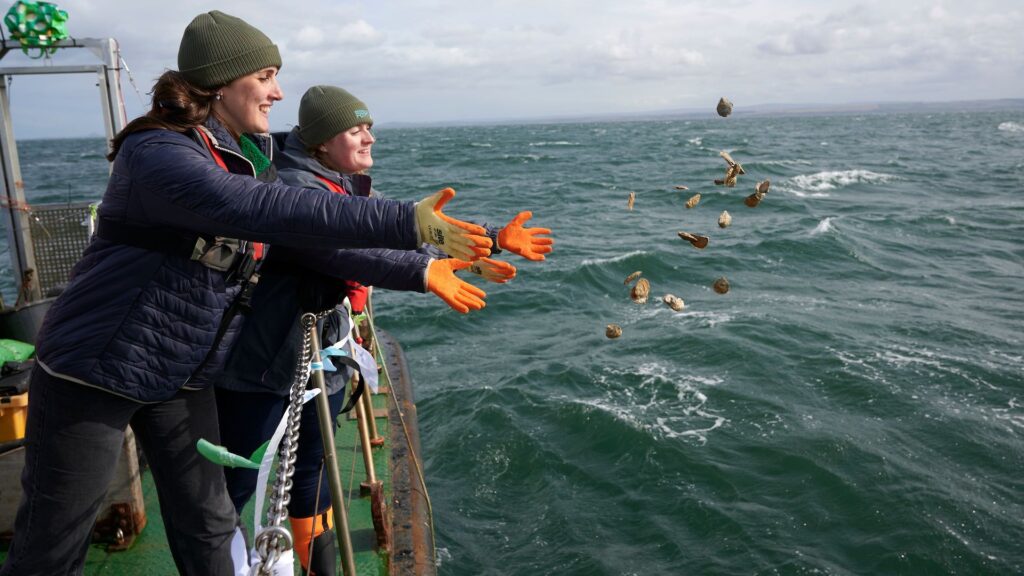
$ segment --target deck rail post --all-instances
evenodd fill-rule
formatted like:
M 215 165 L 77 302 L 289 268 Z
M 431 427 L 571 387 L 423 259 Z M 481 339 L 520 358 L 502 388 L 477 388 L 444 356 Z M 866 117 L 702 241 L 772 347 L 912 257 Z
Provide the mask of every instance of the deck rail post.
M 346 576 L 356 576 L 354 556 L 347 515 L 346 504 L 335 449 L 334 433 L 335 421 L 328 402 L 326 384 L 322 370 L 313 370 L 312 375 L 314 383 L 320 392 L 315 399 L 322 440 L 324 448 L 323 452 L 332 501 L 332 508 L 336 534 L 340 549 L 343 572 Z M 320 344 L 318 332 L 318 323 L 314 322 L 310 330 L 310 338 L 313 357 L 317 361 L 320 357 Z
M 373 451 L 368 424 L 368 420 L 373 418 L 372 411 L 367 414 L 366 403 L 360 399 L 356 404 L 357 421 L 361 447 L 362 449 L 364 466 L 366 473 L 366 481 L 361 484 L 361 493 L 365 494 L 370 492 L 377 481 L 373 459 Z M 363 396 L 368 397 L 369 393 L 364 393 Z
M 372 330 L 369 325 L 369 314 L 364 314 L 356 321 L 355 332 L 361 340 L 360 344 L 373 356 L 376 362 L 378 357 L 377 350 L 377 344 L 372 335 Z M 370 442 L 373 447 L 380 447 L 384 445 L 385 440 L 380 434 L 377 427 L 372 398 L 372 395 L 364 394 L 365 409 L 371 416 L 368 420 L 368 424 L 370 435 Z M 364 309 L 369 313 L 369 303 Z M 378 372 L 381 370 L 378 362 Z M 373 293 L 372 292 L 372 287 L 367 288 Z
M 367 391 L 363 396 L 361 400 L 364 405 L 364 411 L 369 415 L 367 420 L 370 443 L 372 447 L 381 447 L 384 443 L 384 439 L 379 433 L 376 422 L 376 417 L 373 404 L 372 395 Z

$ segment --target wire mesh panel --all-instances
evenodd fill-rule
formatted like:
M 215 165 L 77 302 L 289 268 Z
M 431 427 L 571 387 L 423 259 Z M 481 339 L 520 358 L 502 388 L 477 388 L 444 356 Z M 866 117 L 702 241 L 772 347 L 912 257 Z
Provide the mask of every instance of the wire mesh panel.
M 91 210 L 88 202 L 49 205 L 33 205 L 30 215 L 31 234 L 36 266 L 36 276 L 41 294 L 46 295 L 52 288 L 66 284 L 71 269 L 81 256 L 90 239 L 90 227 L 89 223 Z

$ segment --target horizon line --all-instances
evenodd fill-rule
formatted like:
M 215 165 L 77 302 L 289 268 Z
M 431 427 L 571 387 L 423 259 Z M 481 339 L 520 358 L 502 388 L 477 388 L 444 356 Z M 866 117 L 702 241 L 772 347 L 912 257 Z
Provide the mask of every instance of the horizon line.
M 872 101 L 837 103 L 764 103 L 735 108 L 730 116 L 749 117 L 794 116 L 832 114 L 882 113 L 922 113 L 945 111 L 958 106 L 969 106 L 979 111 L 993 111 L 1015 109 L 1024 109 L 1024 97 L 934 101 Z M 378 122 L 378 128 L 421 128 L 543 124 L 548 123 L 561 124 L 579 122 L 615 122 L 645 120 L 660 120 L 676 118 L 713 118 L 718 117 L 714 107 L 702 108 L 688 107 L 680 108 L 618 113 L 614 112 L 582 114 L 502 118 L 480 118 L 457 120 L 402 120 Z M 18 138 L 22 141 L 106 138 L 104 134 L 89 134 L 52 137 L 38 136 Z

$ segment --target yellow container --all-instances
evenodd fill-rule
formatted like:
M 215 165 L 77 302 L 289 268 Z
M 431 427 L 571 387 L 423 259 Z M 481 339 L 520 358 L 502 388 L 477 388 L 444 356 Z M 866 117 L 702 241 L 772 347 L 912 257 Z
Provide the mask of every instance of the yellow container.
M 28 404 L 28 391 L 19 395 L 3 397 L 0 397 L 0 442 L 7 442 L 23 438 L 25 434 Z

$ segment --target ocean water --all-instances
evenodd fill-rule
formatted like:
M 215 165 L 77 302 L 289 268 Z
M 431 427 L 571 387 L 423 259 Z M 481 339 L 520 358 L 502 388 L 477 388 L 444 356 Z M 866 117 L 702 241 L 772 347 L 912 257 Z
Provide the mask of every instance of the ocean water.
M 708 119 L 475 127 L 381 129 L 375 151 L 375 185 L 390 198 L 417 199 L 448 185 L 459 193 L 445 210 L 451 215 L 502 225 L 520 210 L 533 210 L 532 224 L 554 229 L 555 251 L 544 263 L 508 257 L 520 271 L 507 286 L 474 282 L 488 292 L 486 309 L 462 316 L 429 295 L 376 292 L 378 323 L 401 339 L 414 377 L 426 473 L 433 509 L 442 575 L 1024 574 L 1024 194 L 1024 110 L 1011 111 Z M 67 140 L 23 143 L 22 162 L 31 202 L 98 196 L 106 173 L 101 140 Z M 726 170 L 718 151 L 726 150 L 747 169 L 735 189 L 712 185 Z M 623 279 L 639 269 L 652 285 L 650 302 L 633 304 Z M 699 251 L 675 236 L 681 230 L 710 235 L 709 247 Z M 766 177 L 772 189 L 756 209 L 742 201 Z M 676 313 L 659 301 L 666 292 L 685 299 L 686 310 Z M 732 284 L 726 296 L 710 289 L 720 275 Z M 620 339 L 605 338 L 608 322 L 623 326 Z M 715 224 L 722 209 L 733 215 L 731 228 Z M 683 205 L 697 191 L 704 197 L 695 209 Z M 637 193 L 635 208 L 625 208 L 630 191 Z

